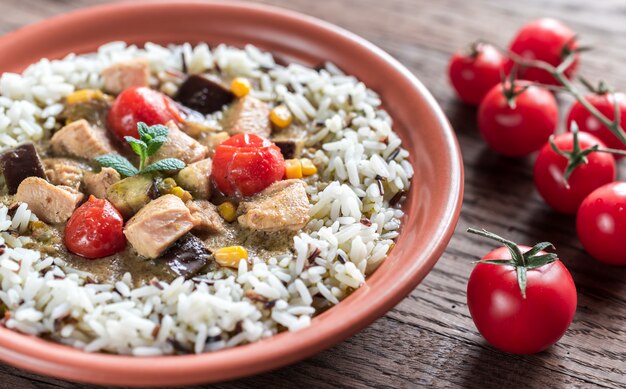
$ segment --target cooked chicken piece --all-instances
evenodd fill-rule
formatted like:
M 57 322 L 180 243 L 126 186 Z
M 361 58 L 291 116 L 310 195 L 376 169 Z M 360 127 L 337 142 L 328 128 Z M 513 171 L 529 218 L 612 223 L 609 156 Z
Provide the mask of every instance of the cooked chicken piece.
M 238 211 L 241 215 L 238 219 L 239 224 L 250 229 L 266 231 L 291 230 L 298 230 L 304 227 L 309 220 L 309 213 L 310 203 L 305 189 L 306 185 L 302 180 L 294 179 L 275 182 L 260 193 L 256 195 L 248 201 L 241 202 Z
M 199 121 L 194 120 L 190 120 L 188 117 L 185 122 L 182 124 L 181 129 L 183 132 L 195 139 L 199 139 L 201 137 L 216 131 L 216 129 L 205 124 Z
M 27 203 L 31 211 L 35 213 L 37 217 L 45 222 L 54 224 L 66 222 L 70 217 L 77 206 L 83 198 L 83 194 L 69 187 L 53 185 L 41 178 L 37 177 L 29 177 L 22 181 L 18 188 L 15 198 L 17 202 Z
M 180 130 L 176 123 L 171 121 L 167 123 L 169 130 L 168 139 L 151 159 L 153 162 L 159 160 L 167 158 L 177 158 L 188 164 L 204 159 L 206 155 L 207 149 L 195 140 Z
M 239 99 L 224 113 L 224 119 L 222 124 L 225 131 L 231 136 L 239 133 L 248 132 L 267 138 L 271 135 L 271 126 L 269 117 L 270 109 L 267 104 L 251 96 L 247 95 Z
M 79 162 L 65 158 L 47 158 L 42 161 L 50 184 L 58 185 L 70 187 L 76 190 L 79 190 L 85 171 Z
M 171 195 L 165 195 L 152 201 L 145 206 L 134 216 L 128 221 L 124 229 L 125 236 L 137 252 L 141 255 L 152 259 L 156 258 L 175 242 L 179 238 L 191 230 L 194 226 L 194 221 L 189 210 L 178 196 Z
M 223 142 L 229 139 L 230 135 L 225 131 L 221 131 L 221 132 L 210 134 L 206 136 L 199 141 L 208 148 L 208 157 L 212 157 L 214 155 L 216 147 Z
M 209 158 L 191 164 L 182 169 L 175 177 L 175 181 L 184 189 L 190 192 L 195 198 L 202 199 L 208 199 L 211 195 L 211 181 L 210 179 L 212 167 L 212 160 Z
M 120 174 L 114 169 L 107 167 L 103 167 L 99 173 L 85 172 L 83 180 L 87 192 L 101 199 L 106 199 L 107 192 L 112 185 L 121 180 Z
M 218 211 L 216 206 L 210 202 L 205 200 L 191 200 L 186 202 L 186 205 L 189 209 L 194 223 L 194 230 L 213 234 L 225 232 L 225 225 L 223 220 Z
M 108 92 L 115 94 L 119 94 L 126 89 L 131 87 L 148 86 L 150 79 L 149 64 L 146 59 L 133 59 L 128 61 L 114 64 L 104 69 L 101 74 L 103 82 L 103 89 Z
M 5 180 L 5 184 L 10 195 L 15 194 L 19 186 L 23 180 L 29 177 L 39 177 L 45 179 L 47 178 L 41 160 L 35 147 L 32 143 L 26 143 L 8 150 L 0 154 L 0 168 Z
M 86 120 L 82 119 L 67 125 L 54 134 L 51 139 L 51 145 L 53 153 L 57 155 L 65 155 L 88 159 L 115 152 L 111 142 L 107 136 L 105 130 L 97 127 L 91 126 Z

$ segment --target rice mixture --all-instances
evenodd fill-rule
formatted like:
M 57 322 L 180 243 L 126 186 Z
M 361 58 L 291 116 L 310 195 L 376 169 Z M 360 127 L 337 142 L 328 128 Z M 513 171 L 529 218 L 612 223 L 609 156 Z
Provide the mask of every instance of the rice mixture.
M 40 249 L 36 229 L 44 224 L 31 205 L 11 201 L 9 182 L 1 182 L 5 205 L 0 205 L 0 297 L 4 313 L 3 326 L 20 332 L 39 336 L 91 352 L 104 352 L 145 356 L 212 351 L 264 339 L 284 330 L 295 331 L 310 325 L 312 316 L 340 302 L 361 285 L 388 255 L 398 234 L 403 214 L 398 203 L 408 189 L 413 172 L 407 156 L 377 95 L 358 80 L 328 63 L 315 70 L 298 64 L 278 65 L 271 55 L 249 45 L 242 49 L 221 45 L 211 49 L 206 44 L 163 47 L 147 43 L 143 49 L 117 41 L 100 47 L 96 54 L 70 55 L 60 61 L 43 59 L 20 74 L 4 73 L 0 79 L 0 146 L 4 151 L 28 142 L 44 146 L 53 135 L 70 122 L 66 115 L 68 99 L 75 91 L 108 89 L 102 74 L 113 65 L 142 61 L 148 65 L 150 87 L 174 98 L 188 76 L 210 74 L 228 82 L 238 77 L 250 82 L 241 85 L 251 97 L 283 111 L 276 119 L 293 118 L 290 133 L 303 140 L 300 162 L 285 155 L 294 151 L 280 147 L 289 168 L 300 168 L 309 204 L 305 225 L 289 235 L 283 251 L 251 250 L 247 259 L 228 264 L 212 262 L 193 276 L 139 278 L 123 267 L 119 278 L 98 278 L 90 269 L 107 260 L 78 258 Z M 189 111 L 201 130 L 220 132 L 227 114 L 226 108 L 205 114 Z M 215 238 L 204 237 L 207 246 Z

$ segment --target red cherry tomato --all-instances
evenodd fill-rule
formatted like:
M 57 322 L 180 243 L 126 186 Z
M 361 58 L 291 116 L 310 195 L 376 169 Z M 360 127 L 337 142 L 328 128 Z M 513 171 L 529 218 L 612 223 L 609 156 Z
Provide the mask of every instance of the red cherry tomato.
M 510 45 L 509 50 L 527 59 L 534 59 L 543 61 L 555 66 L 560 65 L 568 53 L 574 50 L 578 47 L 575 37 L 575 33 L 571 29 L 561 22 L 557 20 L 549 18 L 543 18 L 527 24 L 520 29 Z M 553 76 L 544 70 L 535 68 L 520 69 L 519 76 L 520 78 L 543 83 L 548 84 L 558 85 L 559 83 Z M 578 64 L 579 56 L 575 53 L 575 60 L 565 71 L 565 75 L 570 79 L 574 74 Z M 512 68 L 512 63 L 509 61 L 508 69 Z
M 610 148 L 626 150 L 626 146 L 605 126 L 577 101 L 573 104 L 566 121 L 567 129 L 571 128 L 571 123 L 576 122 L 580 130 L 594 135 L 601 140 Z M 604 94 L 591 94 L 585 97 L 587 101 L 609 119 L 614 121 L 615 115 L 615 111 L 613 95 L 606 93 Z M 615 94 L 619 109 L 621 121 L 624 124 L 626 120 L 626 95 L 622 93 Z
M 587 252 L 596 259 L 602 262 L 613 265 L 626 265 L 626 182 L 613 182 L 597 189 L 584 199 L 578 210 L 576 224 L 578 238 Z
M 615 180 L 616 172 L 615 158 L 610 154 L 594 152 L 587 155 L 587 163 L 578 166 L 570 176 L 568 180 L 569 188 L 565 184 L 563 178 L 568 162 L 567 158 L 554 152 L 548 142 L 540 151 L 534 166 L 534 180 L 536 188 L 548 205 L 560 212 L 568 214 L 574 214 L 586 196 L 599 187 Z M 578 138 L 580 149 L 585 150 L 597 144 L 604 148 L 603 143 L 594 136 L 584 132 L 578 132 Z M 554 140 L 557 147 L 563 151 L 573 151 L 573 134 L 569 132 L 556 136 Z
M 560 260 L 534 269 L 527 270 L 526 298 L 522 297 L 514 267 L 507 265 L 498 265 L 479 262 L 471 273 L 467 288 L 467 300 L 470 313 L 475 324 L 480 333 L 490 344 L 503 351 L 519 354 L 528 354 L 540 352 L 557 342 L 567 330 L 575 314 L 577 301 L 576 287 L 570 274 Z M 484 256 L 482 259 L 511 259 L 511 255 L 507 247 L 500 247 Z M 522 253 L 530 250 L 528 246 L 519 246 Z
M 513 157 L 525 156 L 541 148 L 555 131 L 558 121 L 558 112 L 557 103 L 553 95 L 547 90 L 533 86 L 529 86 L 522 82 L 517 82 L 512 90 L 517 94 L 510 105 L 506 93 L 512 88 L 507 85 L 499 84 L 493 87 L 484 98 L 479 107 L 478 122 L 481 134 L 489 146 L 498 153 Z
M 273 183 L 283 178 L 285 171 L 285 162 L 279 148 L 269 140 L 254 134 L 242 133 L 234 136 L 223 142 L 216 148 L 212 163 L 212 177 L 218 189 L 226 195 L 237 195 L 250 196 L 261 191 Z
M 126 136 L 131 136 L 139 139 L 137 127 L 137 122 L 144 122 L 149 126 L 159 124 L 164 124 L 171 120 L 178 122 L 182 122 L 181 113 L 171 99 L 165 95 L 155 90 L 145 87 L 132 87 L 123 91 L 114 101 L 107 117 L 107 128 L 122 140 Z
M 64 243 L 68 250 L 73 253 L 83 257 L 92 259 L 104 257 L 111 255 L 123 250 L 126 246 L 126 241 L 123 231 L 123 226 L 124 222 L 120 213 L 109 201 L 90 196 L 89 200 L 74 211 L 67 223 L 64 234 Z
M 451 83 L 461 100 L 468 104 L 474 105 L 478 105 L 489 90 L 501 81 L 501 74 L 505 71 L 506 59 L 497 49 L 488 44 L 479 44 L 472 45 L 472 49 L 470 53 L 457 52 L 451 57 L 448 70 L 449 78 Z

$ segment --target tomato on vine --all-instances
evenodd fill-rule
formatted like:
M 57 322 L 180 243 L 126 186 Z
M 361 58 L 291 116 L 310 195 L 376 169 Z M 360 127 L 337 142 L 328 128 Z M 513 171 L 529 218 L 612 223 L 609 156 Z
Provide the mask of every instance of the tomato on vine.
M 613 182 L 597 189 L 587 196 L 580 206 L 577 214 L 576 225 L 578 238 L 587 252 L 598 261 L 613 265 L 626 265 L 626 182 Z
M 448 68 L 448 75 L 451 83 L 457 94 L 462 101 L 471 105 L 478 105 L 493 86 L 499 83 L 504 72 L 507 61 L 506 57 L 492 45 L 480 42 L 475 42 L 470 47 L 469 51 L 458 51 L 451 57 Z
M 538 243 L 534 247 L 520 246 L 488 231 L 471 229 L 467 231 L 501 242 L 505 245 L 487 254 L 477 263 L 470 276 L 467 287 L 467 302 L 472 319 L 482 336 L 495 347 L 506 352 L 518 354 L 531 354 L 545 350 L 559 340 L 572 322 L 576 310 L 577 300 L 576 287 L 568 270 L 558 258 L 556 254 L 542 251 L 553 244 L 546 242 Z
M 626 150 L 626 145 L 619 139 L 595 116 L 585 107 L 578 101 L 572 105 L 566 120 L 566 125 L 570 128 L 572 122 L 576 122 L 581 131 L 587 132 L 595 136 L 604 142 L 608 148 Z M 594 93 L 585 96 L 585 100 L 589 103 L 610 120 L 615 120 L 617 110 L 621 124 L 626 121 L 626 95 L 623 93 L 609 93 L 608 89 L 601 88 Z M 614 106 L 617 102 L 617 107 Z
M 574 214 L 586 196 L 598 188 L 615 180 L 616 174 L 616 167 L 615 158 L 609 153 L 592 151 L 597 147 L 605 148 L 605 146 L 599 139 L 588 133 L 577 131 L 574 124 L 573 131 L 558 135 L 541 149 L 535 162 L 533 175 L 536 188 L 548 205 L 560 212 L 568 214 Z
M 526 24 L 520 29 L 510 45 L 509 50 L 527 59 L 543 61 L 555 67 L 562 63 L 570 54 L 575 56 L 573 61 L 564 71 L 565 77 L 572 78 L 578 65 L 579 55 L 575 53 L 579 50 L 575 34 L 570 28 L 560 21 L 550 18 L 542 18 Z M 545 70 L 534 67 L 523 67 L 520 71 L 520 78 L 545 84 L 560 85 L 556 78 Z
M 558 110 L 557 103 L 551 92 L 523 81 L 515 81 L 498 84 L 491 89 L 480 104 L 478 114 L 478 125 L 482 136 L 488 145 L 495 151 L 506 156 L 515 157 L 524 156 L 538 150 L 545 144 L 556 129 L 558 122 Z

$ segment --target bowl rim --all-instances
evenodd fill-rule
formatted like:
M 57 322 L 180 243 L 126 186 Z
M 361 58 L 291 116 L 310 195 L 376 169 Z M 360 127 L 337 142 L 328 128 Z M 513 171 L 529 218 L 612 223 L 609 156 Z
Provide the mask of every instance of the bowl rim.
M 434 98 L 426 88 L 411 72 L 383 50 L 361 37 L 331 23 L 297 12 L 273 6 L 237 1 L 190 1 L 170 2 L 162 0 L 113 3 L 86 8 L 50 18 L 14 31 L 0 37 L 0 52 L 6 52 L 6 47 L 11 40 L 42 33 L 50 26 L 86 19 L 99 15 L 145 9 L 145 7 L 215 7 L 269 14 L 301 23 L 315 29 L 324 31 L 351 42 L 381 59 L 406 80 L 424 99 L 441 127 L 449 153 L 450 173 L 450 186 L 441 220 L 437 221 L 436 233 L 425 250 L 424 261 L 414 261 L 409 270 L 400 276 L 398 282 L 388 287 L 372 300 L 369 309 L 354 313 L 344 321 L 331 327 L 326 321 L 321 329 L 314 318 L 311 326 L 295 333 L 282 333 L 254 343 L 210 353 L 176 356 L 143 357 L 90 353 L 0 327 L 0 360 L 24 369 L 47 375 L 83 382 L 138 386 L 153 385 L 188 384 L 219 381 L 251 375 L 280 367 L 301 360 L 332 346 L 359 331 L 384 314 L 409 294 L 429 272 L 443 253 L 455 229 L 461 210 L 463 194 L 463 165 L 459 145 L 451 125 Z M 248 366 L 244 373 L 228 370 L 228 363 L 235 360 Z M 210 377 L 196 373 L 210 366 L 215 375 Z M 260 349 L 264 363 L 258 364 Z

